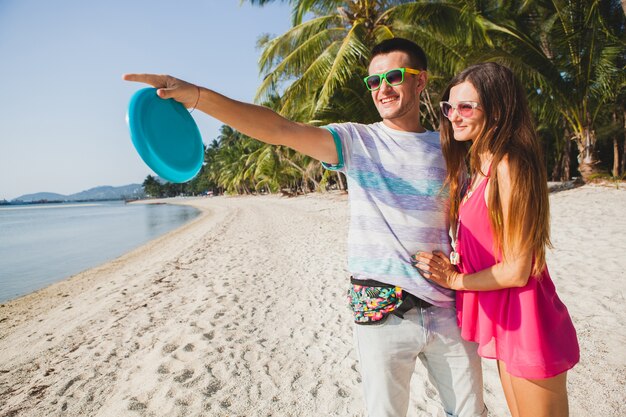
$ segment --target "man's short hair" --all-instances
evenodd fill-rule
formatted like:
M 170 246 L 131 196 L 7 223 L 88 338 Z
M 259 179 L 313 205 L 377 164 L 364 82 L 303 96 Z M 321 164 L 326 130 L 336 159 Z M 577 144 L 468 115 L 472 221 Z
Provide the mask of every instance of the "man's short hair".
M 397 37 L 385 40 L 374 46 L 371 52 L 371 59 L 378 55 L 391 53 L 397 51 L 404 52 L 409 56 L 411 64 L 415 69 L 423 70 L 427 70 L 427 61 L 426 56 L 422 48 L 414 42 L 403 38 Z

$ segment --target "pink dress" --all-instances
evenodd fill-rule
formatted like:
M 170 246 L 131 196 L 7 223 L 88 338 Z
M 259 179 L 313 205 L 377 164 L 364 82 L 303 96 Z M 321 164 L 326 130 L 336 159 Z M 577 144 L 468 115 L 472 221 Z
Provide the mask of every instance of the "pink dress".
M 456 297 L 458 321 L 463 339 L 479 343 L 478 353 L 481 357 L 499 359 L 505 363 L 507 371 L 512 375 L 528 379 L 540 379 L 552 377 L 570 369 L 579 361 L 579 348 L 575 329 L 565 306 L 558 297 L 546 267 L 539 277 L 530 277 L 526 286 L 488 291 L 458 291 Z M 492 230 L 485 201 L 485 191 L 488 181 L 487 177 L 460 208 L 459 213 L 458 251 L 460 256 L 460 268 L 462 273 L 470 274 L 488 268 L 500 261 L 500 256 L 494 256 Z

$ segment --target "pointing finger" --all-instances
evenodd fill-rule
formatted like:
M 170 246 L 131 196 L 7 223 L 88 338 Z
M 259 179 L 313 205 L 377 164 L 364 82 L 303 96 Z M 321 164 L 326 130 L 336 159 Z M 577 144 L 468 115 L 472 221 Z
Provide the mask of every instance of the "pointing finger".
M 140 82 L 145 83 L 151 85 L 156 88 L 166 87 L 166 77 L 161 75 L 151 74 L 146 74 L 126 73 L 128 74 L 123 74 L 122 78 L 127 81 Z

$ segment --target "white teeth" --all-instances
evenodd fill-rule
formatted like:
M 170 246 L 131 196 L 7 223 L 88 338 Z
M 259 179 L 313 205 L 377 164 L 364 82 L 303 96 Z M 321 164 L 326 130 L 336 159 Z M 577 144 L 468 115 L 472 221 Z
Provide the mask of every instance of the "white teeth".
M 397 97 L 392 97 L 390 98 L 385 98 L 380 101 L 384 104 L 385 104 L 389 102 L 393 101 L 397 99 Z

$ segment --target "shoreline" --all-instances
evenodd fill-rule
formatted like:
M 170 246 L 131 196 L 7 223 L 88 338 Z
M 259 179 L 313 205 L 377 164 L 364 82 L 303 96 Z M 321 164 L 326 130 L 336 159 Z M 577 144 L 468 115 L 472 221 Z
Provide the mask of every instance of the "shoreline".
M 177 197 L 145 199 L 134 200 L 126 203 L 133 205 L 159 205 L 166 204 L 191 206 L 199 210 L 200 214 L 190 222 L 193 222 L 200 219 L 208 210 L 204 205 L 195 203 L 193 201 L 215 198 L 252 198 L 268 196 L 282 197 L 279 193 L 266 195 L 258 195 L 228 196 L 224 195 L 207 197 L 203 196 Z M 103 267 L 110 263 L 117 261 L 123 262 L 122 259 L 133 252 L 140 249 L 156 239 L 164 238 L 171 233 L 175 232 L 187 224 L 186 223 L 160 236 L 158 236 L 119 256 L 88 268 L 80 272 L 68 275 L 60 280 L 47 285 L 41 288 L 8 300 L 0 301 L 0 306 L 20 299 L 44 290 L 55 285 L 68 281 L 89 271 Z M 560 182 L 548 182 L 548 189 L 550 194 L 581 187 L 575 180 Z M 309 196 L 315 195 L 327 198 L 347 198 L 347 193 L 336 191 L 331 191 L 324 194 L 314 193 L 309 194 Z M 600 182 L 593 185 L 595 187 L 614 187 L 613 183 Z M 306 195 L 289 196 L 288 198 L 306 197 Z M 7 206 L 7 209 L 18 209 L 23 207 L 15 207 Z M 80 204 L 81 208 L 93 204 Z M 44 208 L 34 205 L 32 209 Z M 64 204 L 64 208 L 69 206 Z
M 99 203 L 19 206 L 0 209 L 13 212 L 4 217 L 0 227 L 7 226 L 5 240 L 0 250 L 5 250 L 0 262 L 5 267 L 1 284 L 6 284 L 0 292 L 0 304 L 4 304 L 28 295 L 115 260 L 159 237 L 176 229 L 200 215 L 201 210 L 193 207 L 171 204 L 167 207 L 151 210 L 130 206 L 121 201 L 108 201 Z M 36 213 L 31 210 L 47 212 Z M 25 221 L 29 226 L 23 226 Z
M 195 219 L 109 262 L 32 293 L 7 302 L 0 307 L 0 416 L 135 416 L 198 415 L 362 416 L 363 412 L 358 365 L 352 343 L 350 314 L 345 304 L 346 273 L 345 256 L 348 217 L 346 196 L 333 193 L 324 195 L 185 198 L 167 203 L 192 205 L 202 211 Z M 581 361 L 568 375 L 571 416 L 626 414 L 626 366 L 623 289 L 625 275 L 626 219 L 621 215 L 626 204 L 626 191 L 604 186 L 585 186 L 550 194 L 554 250 L 548 253 L 548 264 L 559 295 L 570 311 L 581 343 Z M 418 365 L 414 376 L 409 416 L 439 415 L 438 400 L 422 366 Z M 493 361 L 484 360 L 485 399 L 493 417 L 508 414 Z

